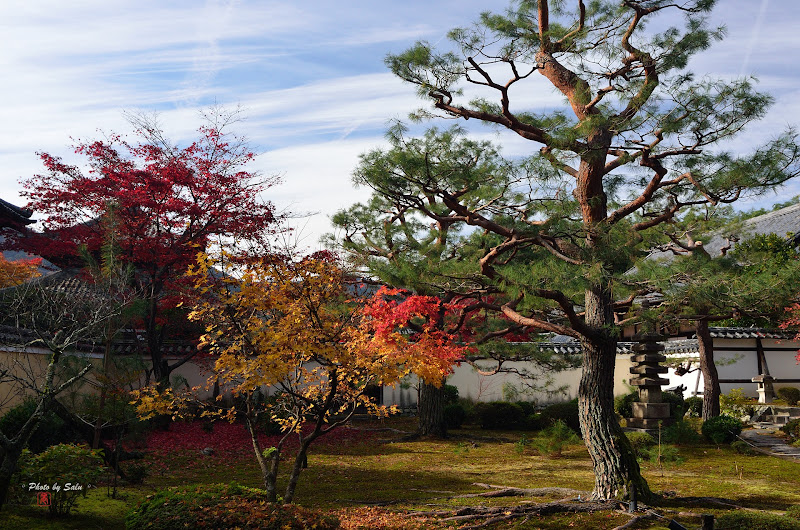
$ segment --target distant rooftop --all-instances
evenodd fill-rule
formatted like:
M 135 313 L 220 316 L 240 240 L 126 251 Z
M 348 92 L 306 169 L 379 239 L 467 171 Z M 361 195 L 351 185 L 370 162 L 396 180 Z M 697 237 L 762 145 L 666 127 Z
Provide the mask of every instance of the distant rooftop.
M 736 235 L 746 238 L 758 235 L 764 235 L 773 233 L 781 237 L 795 240 L 800 233 L 800 203 L 748 219 L 741 223 L 741 228 Z M 724 232 L 712 237 L 709 242 L 705 242 L 705 247 L 712 256 L 717 254 L 726 242 Z
M 36 220 L 31 219 L 33 212 L 29 210 L 16 206 L 0 198 L 0 228 L 6 227 L 17 228 L 34 223 Z
M 764 235 L 773 233 L 781 237 L 792 240 L 796 245 L 800 243 L 800 203 L 748 219 L 740 223 L 736 227 L 722 229 L 709 238 L 699 238 L 703 243 L 706 250 L 712 257 L 719 255 L 720 250 L 727 244 L 727 237 L 733 235 L 741 239 L 746 239 L 758 235 Z M 671 251 L 652 251 L 648 259 L 669 261 L 674 257 Z

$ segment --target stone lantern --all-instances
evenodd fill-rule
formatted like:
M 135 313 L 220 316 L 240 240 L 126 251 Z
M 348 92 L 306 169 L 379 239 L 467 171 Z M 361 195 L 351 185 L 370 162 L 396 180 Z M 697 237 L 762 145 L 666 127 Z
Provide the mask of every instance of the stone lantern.
M 633 418 L 628 419 L 627 425 L 631 430 L 648 431 L 652 432 L 657 430 L 660 422 L 664 425 L 671 423 L 670 404 L 663 402 L 661 386 L 669 384 L 669 380 L 660 376 L 668 371 L 667 367 L 660 364 L 667 360 L 663 352 L 665 348 L 661 343 L 668 337 L 650 331 L 642 333 L 637 333 L 633 338 L 635 343 L 632 347 L 634 354 L 630 357 L 634 365 L 629 369 L 633 376 L 630 381 L 631 386 L 638 387 L 639 401 L 632 403 Z

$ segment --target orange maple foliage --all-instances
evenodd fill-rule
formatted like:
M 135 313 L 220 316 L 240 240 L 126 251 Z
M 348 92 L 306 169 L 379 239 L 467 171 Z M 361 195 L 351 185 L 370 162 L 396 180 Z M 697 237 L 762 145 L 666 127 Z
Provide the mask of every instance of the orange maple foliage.
M 469 350 L 468 346 L 457 344 L 454 337 L 441 329 L 444 315 L 448 309 L 437 297 L 413 295 L 403 290 L 384 287 L 380 288 L 363 309 L 359 335 L 354 335 L 352 347 L 362 348 L 365 354 L 381 360 L 386 367 L 399 366 L 417 375 L 427 383 L 439 385 L 442 377 L 451 371 L 453 364 L 463 359 Z
M 33 259 L 27 260 L 9 261 L 0 253 L 0 288 L 4 288 L 18 285 L 35 277 L 39 276 L 37 268 L 41 260 Z

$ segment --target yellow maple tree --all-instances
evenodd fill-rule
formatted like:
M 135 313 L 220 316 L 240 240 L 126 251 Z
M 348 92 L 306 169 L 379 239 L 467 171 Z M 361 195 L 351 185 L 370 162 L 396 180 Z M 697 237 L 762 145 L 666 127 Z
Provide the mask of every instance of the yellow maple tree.
M 329 253 L 320 253 L 299 259 L 267 259 L 236 266 L 227 255 L 212 257 L 203 253 L 189 272 L 200 300 L 189 317 L 206 324 L 201 343 L 213 361 L 207 389 L 214 385 L 221 390 L 220 400 L 204 406 L 204 414 L 223 416 L 232 421 L 241 416 L 249 429 L 255 453 L 271 500 L 277 500 L 276 479 L 284 445 L 290 436 L 297 436 L 299 443 L 283 501 L 291 502 L 311 442 L 347 422 L 357 408 L 382 417 L 394 411 L 369 399 L 365 393 L 370 385 L 386 386 L 398 384 L 411 373 L 428 382 L 439 383 L 464 352 L 428 323 L 437 312 L 435 299 L 412 297 L 402 301 L 386 299 L 395 292 L 382 290 L 370 299 L 358 297 L 348 285 L 346 273 Z M 168 389 L 147 388 L 135 394 L 141 415 L 179 411 L 198 393 L 178 394 Z M 257 435 L 259 423 L 265 415 L 280 426 L 282 436 L 274 448 L 262 448 Z M 418 323 L 419 333 L 400 332 L 404 324 L 413 319 Z M 231 396 L 234 406 L 222 406 L 224 396 Z

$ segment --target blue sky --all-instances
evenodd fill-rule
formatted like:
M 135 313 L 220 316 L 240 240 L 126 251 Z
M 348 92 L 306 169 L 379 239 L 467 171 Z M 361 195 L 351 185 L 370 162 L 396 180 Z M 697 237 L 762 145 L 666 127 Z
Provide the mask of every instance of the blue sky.
M 382 144 L 387 122 L 421 106 L 412 87 L 399 82 L 383 67 L 385 53 L 402 51 L 416 40 L 440 41 L 451 27 L 469 25 L 483 9 L 504 7 L 504 2 L 435 0 L 305 1 L 211 0 L 207 1 L 107 0 L 4 0 L 0 5 L 0 65 L 4 74 L 0 90 L 0 161 L 0 197 L 21 205 L 19 180 L 42 171 L 36 152 L 45 151 L 70 159 L 72 138 L 93 139 L 103 131 L 127 132 L 122 110 L 159 110 L 162 124 L 173 139 L 186 141 L 199 124 L 198 111 L 215 102 L 228 106 L 241 105 L 248 119 L 237 127 L 261 155 L 253 169 L 284 175 L 284 184 L 268 191 L 267 199 L 294 212 L 317 212 L 314 216 L 297 222 L 305 245 L 314 247 L 319 236 L 330 229 L 326 216 L 367 196 L 367 190 L 353 190 L 349 178 L 361 152 Z M 750 128 L 745 136 L 729 147 L 745 151 L 751 141 L 765 140 L 790 124 L 800 124 L 800 2 L 781 0 L 719 0 L 712 21 L 728 26 L 728 38 L 696 58 L 690 66 L 698 73 L 727 77 L 753 73 L 760 78 L 760 88 L 777 98 L 766 120 Z M 479 128 L 480 134 L 502 143 L 508 155 L 525 154 L 532 146 L 510 135 Z M 765 205 L 800 193 L 800 182 L 761 201 Z M 532 105 L 558 104 L 558 96 L 547 93 L 531 95 Z

